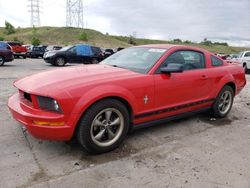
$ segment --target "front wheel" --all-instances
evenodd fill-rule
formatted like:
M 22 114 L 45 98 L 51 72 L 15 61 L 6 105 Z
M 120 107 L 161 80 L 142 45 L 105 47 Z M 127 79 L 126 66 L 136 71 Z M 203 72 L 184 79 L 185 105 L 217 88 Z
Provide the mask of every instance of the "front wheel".
M 224 86 L 217 97 L 213 106 L 212 111 L 214 116 L 220 118 L 226 117 L 227 115 L 230 111 L 231 110 L 234 98 L 234 93 L 233 88 L 227 85 L 225 86 Z
M 246 73 L 250 72 L 249 71 L 246 64 L 245 65 L 244 63 L 243 68 L 245 72 Z
M 55 65 L 58 66 L 64 66 L 66 63 L 66 61 L 64 57 L 57 57 L 55 61 Z
M 4 64 L 4 59 L 1 55 L 0 57 L 0 66 L 3 66 Z
M 98 59 L 94 58 L 95 59 L 92 59 L 91 63 L 94 64 L 98 64 L 99 63 Z
M 92 153 L 102 153 L 110 151 L 118 147 L 126 137 L 129 127 L 129 115 L 128 111 L 124 105 L 120 102 L 116 100 L 112 99 L 106 99 L 95 104 L 86 111 L 80 121 L 78 126 L 77 135 L 78 142 L 88 151 Z

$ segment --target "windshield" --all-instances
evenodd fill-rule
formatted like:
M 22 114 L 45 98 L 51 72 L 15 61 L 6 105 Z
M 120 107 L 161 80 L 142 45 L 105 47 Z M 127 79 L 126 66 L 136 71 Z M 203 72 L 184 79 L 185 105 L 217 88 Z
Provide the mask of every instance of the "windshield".
M 67 46 L 62 48 L 58 51 L 66 51 L 74 46 Z
M 104 64 L 123 68 L 131 70 L 136 72 L 143 73 L 147 73 L 161 56 L 167 51 L 167 49 L 153 48 L 142 48 L 139 47 L 135 48 L 128 48 L 118 52 L 101 62 L 101 64 Z

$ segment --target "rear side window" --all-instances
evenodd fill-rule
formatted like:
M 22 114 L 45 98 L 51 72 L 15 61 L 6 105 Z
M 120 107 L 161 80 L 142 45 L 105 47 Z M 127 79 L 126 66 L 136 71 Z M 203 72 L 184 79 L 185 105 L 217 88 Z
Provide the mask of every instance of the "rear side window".
M 211 56 L 211 60 L 212 66 L 222 66 L 223 65 L 223 61 L 218 58 L 214 56 Z
M 173 53 L 169 56 L 167 58 L 165 61 L 163 66 L 167 66 L 169 64 L 181 64 L 183 65 L 183 69 L 186 70 L 202 69 L 205 68 L 205 58 L 203 53 L 195 51 L 187 50 L 181 50 Z

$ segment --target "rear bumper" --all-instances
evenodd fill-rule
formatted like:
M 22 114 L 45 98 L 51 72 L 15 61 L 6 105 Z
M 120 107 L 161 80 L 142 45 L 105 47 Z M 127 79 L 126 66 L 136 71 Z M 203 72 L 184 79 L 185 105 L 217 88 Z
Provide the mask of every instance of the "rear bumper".
M 40 139 L 51 140 L 62 140 L 66 141 L 71 139 L 74 131 L 73 126 L 70 126 L 67 122 L 65 117 L 63 114 L 59 114 L 48 112 L 43 111 L 36 109 L 31 108 L 26 106 L 22 103 L 18 94 L 15 94 L 9 98 L 8 102 L 8 106 L 11 112 L 14 119 L 15 119 L 27 128 L 28 132 L 33 136 Z M 34 121 L 49 122 L 65 122 L 64 125 L 60 126 L 38 125 L 34 123 Z
M 14 55 L 26 56 L 27 52 L 13 52 L 13 56 Z

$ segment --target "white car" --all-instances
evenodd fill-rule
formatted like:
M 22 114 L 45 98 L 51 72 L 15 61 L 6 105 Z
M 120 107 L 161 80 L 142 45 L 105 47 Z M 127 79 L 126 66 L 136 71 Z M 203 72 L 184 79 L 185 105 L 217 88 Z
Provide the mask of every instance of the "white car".
M 242 51 L 244 52 L 240 52 L 238 57 L 234 59 L 240 62 L 243 66 L 245 71 L 245 73 L 249 72 L 250 68 L 250 51 Z

